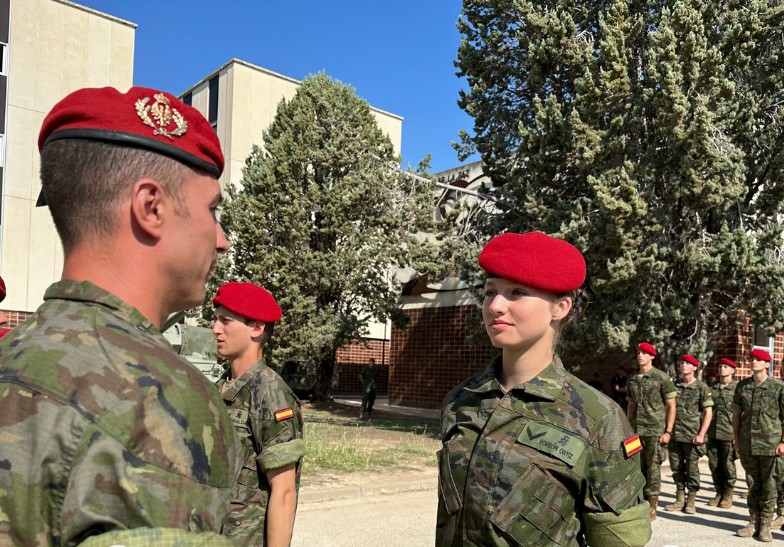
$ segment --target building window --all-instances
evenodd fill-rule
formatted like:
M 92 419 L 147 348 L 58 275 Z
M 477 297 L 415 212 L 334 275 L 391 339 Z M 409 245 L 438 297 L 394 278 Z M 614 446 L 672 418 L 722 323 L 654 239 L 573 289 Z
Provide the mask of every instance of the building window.
M 760 328 L 756 326 L 752 326 L 753 334 L 753 348 L 756 349 L 758 348 L 767 351 L 773 358 L 774 354 L 774 337 L 768 335 L 764 329 Z M 771 361 L 769 373 L 773 376 L 775 368 L 775 358 Z
M 7 75 L 8 71 L 8 46 L 4 43 L 0 43 L 0 75 Z
M 5 136 L 2 134 L 0 134 L 0 169 L 4 168 L 5 152 Z
M 188 92 L 190 93 L 188 93 L 182 97 L 182 102 L 187 105 L 192 106 L 192 93 Z
M 219 87 L 219 77 L 215 76 L 209 80 L 209 98 L 208 121 L 217 133 L 218 115 Z

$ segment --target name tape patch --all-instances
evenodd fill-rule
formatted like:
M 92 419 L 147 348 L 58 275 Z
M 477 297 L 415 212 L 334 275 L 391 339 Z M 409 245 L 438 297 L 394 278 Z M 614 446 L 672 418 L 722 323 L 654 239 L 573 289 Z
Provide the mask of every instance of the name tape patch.
M 557 458 L 573 467 L 585 450 L 585 443 L 580 439 L 565 433 L 558 429 L 534 422 L 529 422 L 517 439 L 520 443 Z

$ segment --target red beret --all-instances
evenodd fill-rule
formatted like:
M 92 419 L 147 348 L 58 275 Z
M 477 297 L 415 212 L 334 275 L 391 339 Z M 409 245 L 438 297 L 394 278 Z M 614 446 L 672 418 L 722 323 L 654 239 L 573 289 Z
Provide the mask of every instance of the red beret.
M 217 177 L 221 176 L 224 166 L 224 159 L 218 138 L 211 125 L 198 110 L 184 103 L 169 93 L 142 87 L 133 87 L 124 94 L 111 87 L 98 88 L 84 88 L 73 92 L 56 104 L 45 118 L 39 135 L 38 146 L 41 151 L 48 143 L 62 139 L 79 139 L 94 140 L 147 149 L 167 156 Z
M 770 355 L 767 351 L 760 349 L 754 349 L 751 353 L 752 358 L 761 360 L 769 362 L 772 360 Z
M 681 360 L 691 364 L 696 367 L 699 367 L 700 365 L 699 361 L 693 356 L 688 354 L 684 354 L 681 358 Z
M 720 366 L 722 364 L 727 365 L 733 368 L 733 369 L 737 368 L 737 364 L 733 361 L 727 358 L 721 358 L 719 361 Z
M 247 282 L 229 282 L 219 288 L 213 300 L 213 307 L 222 306 L 229 310 L 250 320 L 268 322 L 276 322 L 282 317 L 282 310 L 269 292 L 257 285 Z
M 481 268 L 490 275 L 507 279 L 543 291 L 560 294 L 579 288 L 584 282 L 586 275 L 586 264 L 583 256 L 578 249 L 566 241 L 554 238 L 540 232 L 529 232 L 524 234 L 506 233 L 495 237 L 489 241 L 480 254 L 478 263 Z
M 653 345 L 647 342 L 641 342 L 638 346 L 638 351 L 641 351 L 650 355 L 655 356 L 657 355 L 657 351 Z
M 7 293 L 6 291 L 6 287 L 3 279 L 0 276 L 0 302 L 2 302 L 5 298 Z

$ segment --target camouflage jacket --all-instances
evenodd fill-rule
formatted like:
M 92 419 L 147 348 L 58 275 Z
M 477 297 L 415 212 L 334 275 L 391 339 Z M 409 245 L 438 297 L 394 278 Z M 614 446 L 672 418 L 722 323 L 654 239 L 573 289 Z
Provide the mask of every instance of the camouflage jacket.
M 775 448 L 782 439 L 782 421 L 784 421 L 784 383 L 777 379 L 769 377 L 761 383 L 755 383 L 752 376 L 738 382 L 734 395 L 732 409 L 740 412 L 739 453 L 757 456 L 775 456 Z
M 372 367 L 369 365 L 365 365 L 362 369 L 360 375 L 363 387 L 363 391 L 371 390 L 376 388 L 376 380 L 379 373 L 379 367 L 377 366 Z
M 75 545 L 91 535 L 114 530 L 141 528 L 175 528 L 195 532 L 220 531 L 239 461 L 236 436 L 216 389 L 199 371 L 175 354 L 158 330 L 135 309 L 89 282 L 62 281 L 50 286 L 37 313 L 0 342 L 0 434 L 3 438 L 0 475 L 0 544 L 35 545 Z
M 627 400 L 635 404 L 631 422 L 633 427 L 640 436 L 659 436 L 664 433 L 666 423 L 665 400 L 676 397 L 677 391 L 674 384 L 667 374 L 653 367 L 645 376 L 639 373 L 632 374 L 627 381 Z
M 501 364 L 500 356 L 487 368 L 448 393 L 442 409 L 441 432 L 443 447 L 439 452 L 439 500 L 436 536 L 436 545 L 579 545 L 626 546 L 645 545 L 651 534 L 647 503 L 643 502 L 642 491 L 645 480 L 640 470 L 639 455 L 626 457 L 621 444 L 635 434 L 618 405 L 565 370 L 557 357 L 539 376 L 505 393 L 497 379 Z
M 266 512 L 271 488 L 266 473 L 271 470 L 301 461 L 305 451 L 305 443 L 303 439 L 303 421 L 299 400 L 282 378 L 262 360 L 249 369 L 231 386 L 222 391 L 222 396 L 241 441 L 243 452 L 243 466 L 236 484 L 232 491 L 231 514 L 223 533 L 246 542 L 252 536 L 254 544 L 263 543 Z M 230 369 L 216 382 L 220 388 L 229 380 Z M 299 484 L 301 465 L 297 465 L 297 488 Z
M 702 422 L 702 412 L 705 408 L 712 407 L 714 404 L 709 386 L 696 378 L 692 383 L 687 385 L 680 381 L 675 384 L 678 393 L 677 398 L 677 408 L 672 440 L 676 442 L 685 442 L 690 443 L 699 432 Z
M 711 386 L 712 397 L 714 401 L 714 408 L 710 426 L 708 432 L 709 440 L 732 441 L 734 437 L 732 426 L 732 404 L 737 382 L 733 380 L 727 384 L 715 383 Z

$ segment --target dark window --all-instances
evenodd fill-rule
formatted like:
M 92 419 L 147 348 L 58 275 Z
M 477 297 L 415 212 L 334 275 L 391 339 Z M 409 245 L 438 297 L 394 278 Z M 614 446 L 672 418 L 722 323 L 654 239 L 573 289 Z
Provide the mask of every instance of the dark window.
M 187 105 L 192 106 L 192 93 L 188 93 L 182 97 L 182 102 Z
M 218 75 L 209 80 L 209 101 L 208 120 L 214 129 L 217 131 L 218 115 L 219 85 L 219 80 Z

